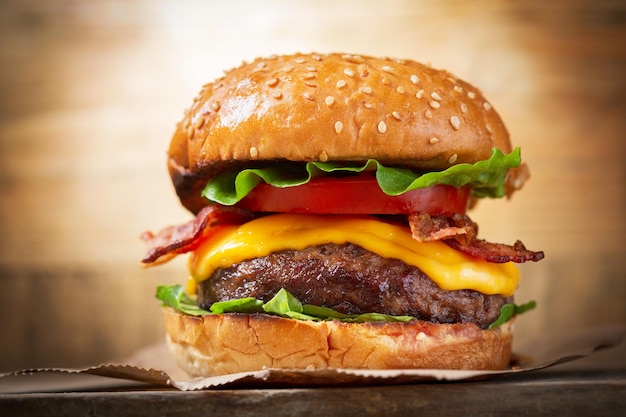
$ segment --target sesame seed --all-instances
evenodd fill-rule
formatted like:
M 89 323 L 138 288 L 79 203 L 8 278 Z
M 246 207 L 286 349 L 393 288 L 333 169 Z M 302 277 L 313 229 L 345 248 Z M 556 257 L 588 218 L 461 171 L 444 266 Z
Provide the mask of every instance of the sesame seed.
M 346 86 L 346 81 L 344 80 L 338 80 L 336 84 L 337 89 L 338 88 L 342 88 Z
M 334 104 L 335 100 L 333 96 L 327 96 L 325 99 L 325 101 L 326 105 L 330 107 L 331 106 Z
M 492 107 L 489 102 L 484 102 L 483 105 L 484 110 L 489 111 Z
M 343 123 L 341 121 L 337 121 L 334 126 L 335 130 L 337 134 L 341 133 L 341 132 L 343 129 Z
M 269 86 L 269 87 L 273 87 L 277 85 L 279 81 L 278 78 L 274 78 L 276 77 L 272 78 L 271 78 L 266 81 L 265 84 Z
M 474 99 L 476 96 L 476 94 L 474 92 L 470 91 L 467 94 L 467 95 L 470 99 Z
M 205 120 L 204 117 L 196 117 L 198 118 L 194 121 L 193 126 L 196 129 L 201 129 L 204 124 Z
M 486 129 L 489 133 L 493 133 L 493 131 L 490 125 L 488 124 L 485 125 Z
M 450 120 L 450 123 L 455 130 L 458 130 L 460 126 L 460 120 L 458 116 L 451 116 L 449 120 Z
M 448 159 L 448 163 L 453 164 L 457 161 L 458 157 L 458 155 L 456 154 L 451 155 Z
M 403 94 L 406 93 L 406 89 L 402 86 L 398 86 L 396 90 L 399 94 Z
M 250 147 L 249 152 L 251 159 L 257 159 L 259 154 L 259 152 L 257 148 L 255 147 Z
M 363 58 L 361 56 L 357 55 L 353 55 L 345 54 L 346 55 L 342 55 L 342 58 L 347 61 L 353 63 L 359 63 L 363 62 Z
M 305 62 L 305 59 L 301 57 L 297 58 L 295 60 L 296 63 L 301 64 Z
M 423 97 L 424 91 L 423 89 L 420 89 L 415 95 L 416 98 L 421 99 Z
M 371 87 L 367 86 L 364 86 L 360 88 L 360 91 L 366 94 L 371 94 L 372 92 L 372 91 Z
M 363 101 L 365 102 L 361 103 L 363 104 L 363 106 L 369 109 L 370 109 L 374 106 L 371 103 Z
M 319 160 L 322 162 L 326 162 L 328 159 L 328 153 L 327 155 L 326 151 L 322 151 L 319 156 Z
M 457 80 L 453 77 L 450 76 L 446 78 L 450 83 L 455 84 L 457 83 Z
M 381 80 L 382 83 L 386 85 L 390 84 L 390 81 L 388 77 L 383 77 Z
M 211 107 L 214 111 L 218 111 L 220 108 L 220 103 L 216 101 L 215 101 L 211 103 Z
M 313 55 L 312 58 L 317 61 L 322 61 L 323 59 L 323 57 L 319 55 Z
M 192 138 L 194 136 L 195 130 L 193 127 L 194 126 L 189 126 L 186 131 L 186 132 L 188 138 Z
M 381 69 L 386 72 L 390 72 L 389 73 L 393 72 L 393 68 L 389 66 L 386 65 L 381 68 Z
M 461 93 L 463 90 L 464 89 L 460 86 L 456 85 L 455 87 L 454 85 L 454 90 L 459 93 Z
M 312 66 L 308 66 L 307 68 L 306 66 L 306 70 L 312 72 L 316 72 L 317 70 L 317 68 Z
M 293 65 L 289 65 L 285 66 L 283 70 L 284 70 L 285 73 L 289 73 L 289 72 L 293 71 L 294 67 Z
M 400 115 L 397 111 L 393 111 L 392 114 L 393 117 L 397 120 L 401 120 L 401 116 Z
M 395 63 L 396 61 L 397 63 L 402 65 L 406 64 L 406 60 L 402 59 L 395 59 Z
M 433 92 L 431 95 L 431 96 L 434 100 L 441 101 L 442 99 L 440 95 L 436 92 Z
M 306 80 L 308 80 L 316 78 L 316 74 L 311 72 L 307 72 L 309 73 L 305 73 L 302 78 Z
M 272 93 L 271 93 L 274 98 L 279 99 L 282 97 L 282 93 L 281 92 L 277 90 L 273 90 Z
M 377 128 L 378 132 L 382 134 L 386 132 L 387 128 L 386 124 L 384 121 L 380 121 L 377 126 Z
M 429 139 L 429 143 L 431 144 L 435 144 L 439 142 L 440 141 L 439 138 L 435 137 L 433 137 Z
M 436 109 L 440 107 L 440 103 L 436 101 L 433 100 L 429 102 L 429 105 L 434 109 Z
M 432 117 L 432 113 L 428 108 L 426 111 L 425 109 L 424 115 L 427 119 L 431 119 Z
M 468 107 L 465 103 L 461 103 L 460 105 L 460 109 L 462 113 L 466 113 L 468 111 Z
M 305 81 L 304 85 L 311 87 L 317 87 L 317 84 L 315 82 L 309 81 Z
M 313 99 L 314 99 L 312 94 L 311 93 L 307 91 L 308 92 L 304 92 L 303 95 L 305 99 L 313 101 Z
M 413 74 L 413 75 L 410 76 L 410 79 L 413 84 L 415 84 L 419 83 L 420 80 L 418 76 Z
M 354 73 L 351 69 L 347 68 L 345 69 L 344 69 L 343 73 L 348 76 L 351 77 L 355 76 L 354 75 Z

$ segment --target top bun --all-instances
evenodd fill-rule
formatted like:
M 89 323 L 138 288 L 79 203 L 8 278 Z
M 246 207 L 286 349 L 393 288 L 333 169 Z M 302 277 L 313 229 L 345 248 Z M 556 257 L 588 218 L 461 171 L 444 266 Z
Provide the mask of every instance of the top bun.
M 259 59 L 231 70 L 214 82 L 205 85 L 179 124 L 170 144 L 168 166 L 177 192 L 184 206 L 195 213 L 208 203 L 199 194 L 210 177 L 234 165 L 248 165 L 270 160 L 309 161 L 364 161 L 372 157 L 384 164 L 400 164 L 421 169 L 440 170 L 459 163 L 470 163 L 489 158 L 494 147 L 508 154 L 512 149 L 507 130 L 498 114 L 478 89 L 446 72 L 413 61 L 340 54 L 297 54 Z

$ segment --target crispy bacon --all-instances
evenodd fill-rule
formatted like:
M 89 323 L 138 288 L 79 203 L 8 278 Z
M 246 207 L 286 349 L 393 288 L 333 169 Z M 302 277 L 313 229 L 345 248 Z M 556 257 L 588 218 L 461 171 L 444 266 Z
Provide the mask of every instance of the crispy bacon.
M 478 226 L 467 215 L 455 214 L 451 217 L 445 216 L 432 216 L 426 213 L 412 214 L 408 219 L 413 238 L 422 242 L 426 242 L 447 239 L 454 239 L 466 244 L 476 237 L 478 230 Z
M 464 245 L 453 239 L 448 239 L 443 242 L 456 249 L 471 256 L 490 262 L 497 263 L 503 263 L 510 262 L 521 263 L 529 261 L 538 261 L 544 258 L 544 251 L 533 251 L 527 250 L 522 242 L 517 240 L 514 245 L 509 245 L 489 242 L 479 239 L 473 239 L 469 244 Z
M 526 249 L 522 242 L 518 240 L 514 245 L 510 245 L 488 242 L 477 238 L 478 226 L 466 215 L 456 214 L 452 217 L 444 216 L 433 216 L 423 213 L 411 215 L 408 218 L 413 237 L 418 241 L 425 242 L 441 240 L 453 248 L 470 256 L 494 263 L 538 261 L 544 258 L 543 251 L 534 252 Z M 180 225 L 167 227 L 156 234 L 149 232 L 144 232 L 141 237 L 146 243 L 149 249 L 141 262 L 147 266 L 157 265 L 166 262 L 179 254 L 192 251 L 198 247 L 200 243 L 220 225 L 231 224 L 241 224 L 255 218 L 254 213 L 237 208 L 221 206 L 207 206 L 198 213 L 195 219 Z
M 177 255 L 191 251 L 198 247 L 201 241 L 220 225 L 229 224 L 240 224 L 250 220 L 254 217 L 253 213 L 237 208 L 221 206 L 205 206 L 197 215 L 195 219 L 180 225 L 166 227 L 155 235 L 151 232 L 144 232 L 141 236 L 148 246 L 147 252 L 142 261 L 146 266 L 150 266 L 166 262 Z
M 519 240 L 513 245 L 494 243 L 489 242 L 477 238 L 478 226 L 468 216 L 457 214 L 451 217 L 443 216 L 431 216 L 424 213 L 409 216 L 409 223 L 413 236 L 416 240 L 424 242 L 441 240 L 453 248 L 476 258 L 495 263 L 538 261 L 544 258 L 543 251 L 534 252 L 526 249 L 523 243 Z

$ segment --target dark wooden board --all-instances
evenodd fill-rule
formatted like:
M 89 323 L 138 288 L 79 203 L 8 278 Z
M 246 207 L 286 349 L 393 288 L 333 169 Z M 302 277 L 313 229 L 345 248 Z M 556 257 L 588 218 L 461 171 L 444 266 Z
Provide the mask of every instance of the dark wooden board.
M 0 395 L 0 411 L 2 415 L 57 416 L 115 415 L 119 417 L 136 415 L 203 416 L 248 416 L 271 415 L 276 417 L 300 415 L 320 416 L 329 415 L 352 417 L 370 415 L 406 416 L 410 415 L 431 416 L 451 415 L 466 416 L 510 415 L 523 416 L 623 416 L 626 409 L 626 373 L 622 371 L 558 372 L 560 371 L 521 375 L 480 382 L 448 383 L 433 383 L 392 386 L 241 390 L 206 391 L 186 392 L 138 387 L 125 390 L 90 392 L 15 394 Z

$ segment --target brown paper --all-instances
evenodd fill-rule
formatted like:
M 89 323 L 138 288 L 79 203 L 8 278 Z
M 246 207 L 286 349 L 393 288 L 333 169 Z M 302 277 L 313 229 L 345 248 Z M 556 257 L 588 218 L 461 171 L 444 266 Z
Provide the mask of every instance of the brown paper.
M 218 389 L 244 387 L 249 388 L 337 386 L 356 386 L 417 383 L 428 381 L 457 381 L 482 380 L 496 376 L 533 371 L 568 362 L 588 356 L 599 350 L 619 345 L 623 339 L 626 332 L 626 325 L 586 329 L 559 335 L 545 335 L 519 343 L 514 354 L 514 361 L 509 369 L 498 371 L 415 369 L 383 370 L 337 369 L 303 370 L 265 369 L 253 372 L 247 372 L 208 378 L 190 378 L 175 365 L 164 343 L 149 347 L 122 361 L 81 369 L 29 369 L 0 374 L 0 392 L 7 390 L 2 387 L 10 386 L 12 378 L 49 373 L 59 373 L 79 376 L 94 375 L 122 380 L 130 383 L 137 382 L 186 390 Z

